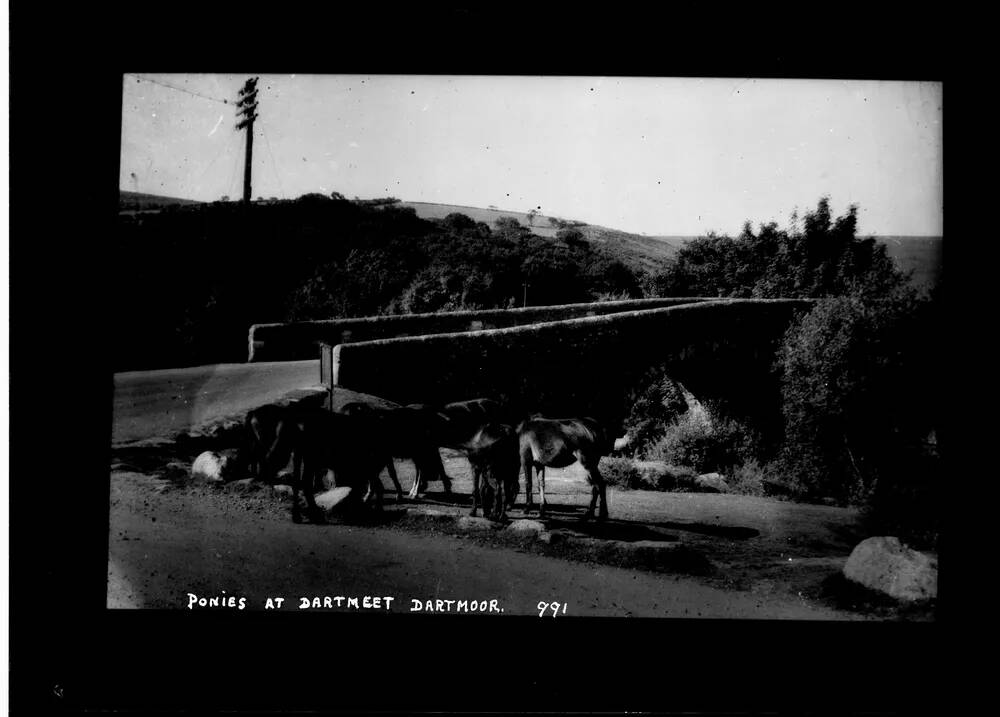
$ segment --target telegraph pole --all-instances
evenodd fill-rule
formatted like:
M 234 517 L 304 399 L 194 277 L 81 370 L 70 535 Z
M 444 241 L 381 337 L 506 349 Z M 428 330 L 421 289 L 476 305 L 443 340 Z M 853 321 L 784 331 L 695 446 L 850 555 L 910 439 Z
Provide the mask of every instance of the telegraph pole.
M 256 112 L 257 106 L 257 91 L 256 86 L 259 78 L 255 77 L 247 80 L 239 93 L 239 98 L 237 102 L 238 116 L 242 118 L 236 125 L 237 129 L 246 129 L 246 144 L 244 178 L 243 201 L 249 204 L 251 197 L 251 178 L 253 135 L 253 124 L 257 116 Z

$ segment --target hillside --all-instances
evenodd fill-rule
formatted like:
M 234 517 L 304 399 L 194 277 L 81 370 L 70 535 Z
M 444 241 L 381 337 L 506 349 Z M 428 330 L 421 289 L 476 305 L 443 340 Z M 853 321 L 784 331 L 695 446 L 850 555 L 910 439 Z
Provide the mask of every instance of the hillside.
M 129 191 L 119 190 L 119 211 L 138 211 L 163 208 L 172 205 L 189 205 L 202 204 L 203 202 L 193 200 Z
M 598 225 L 582 223 L 576 227 L 588 241 L 602 245 L 613 256 L 632 268 L 654 272 L 670 260 L 685 243 L 696 237 L 679 235 L 640 235 Z M 942 238 L 930 236 L 875 236 L 876 240 L 886 245 L 888 253 L 903 271 L 913 271 L 913 284 L 923 287 L 932 286 L 940 280 L 942 259 Z M 552 222 L 563 219 L 539 214 L 530 219 L 527 213 L 500 209 L 420 202 L 404 202 L 396 206 L 412 207 L 421 219 L 442 219 L 451 213 L 460 213 L 494 228 L 496 220 L 502 217 L 514 218 L 536 235 L 554 239 L 560 228 Z M 127 213 L 158 210 L 166 206 L 203 204 L 193 200 L 120 190 L 120 211 Z
M 633 268 L 654 271 L 672 258 L 685 243 L 696 237 L 679 235 L 642 235 L 625 232 L 597 225 L 584 224 L 576 227 L 589 241 L 602 244 L 617 258 Z M 921 287 L 934 285 L 940 279 L 942 258 L 942 238 L 933 236 L 874 236 L 876 240 L 886 245 L 887 251 L 903 272 L 913 271 L 913 283 Z M 402 206 L 412 207 L 420 218 L 440 219 L 452 213 L 463 213 L 478 222 L 483 222 L 492 227 L 499 217 L 513 217 L 538 236 L 554 238 L 559 229 L 551 223 L 548 215 L 537 215 L 530 222 L 527 213 L 496 209 L 418 202 L 401 202 Z
M 632 267 L 652 271 L 658 268 L 667 260 L 673 256 L 684 242 L 695 237 L 677 236 L 650 236 L 634 234 L 597 225 L 583 224 L 575 227 L 591 242 L 602 244 L 616 257 Z M 533 233 L 541 237 L 554 238 L 560 228 L 552 222 L 563 219 L 540 214 L 530 219 L 527 213 L 498 209 L 418 202 L 401 202 L 401 206 L 413 207 L 419 217 L 427 219 L 441 219 L 452 213 L 462 213 L 478 222 L 483 222 L 493 227 L 497 219 L 504 217 L 514 218 Z M 571 219 L 566 221 L 576 223 Z

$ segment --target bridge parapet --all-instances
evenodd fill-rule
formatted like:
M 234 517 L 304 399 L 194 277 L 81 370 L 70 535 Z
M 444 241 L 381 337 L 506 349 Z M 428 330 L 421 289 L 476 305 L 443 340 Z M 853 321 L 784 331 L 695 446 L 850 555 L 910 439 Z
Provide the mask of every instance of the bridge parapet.
M 485 396 L 497 398 L 521 413 L 603 415 L 616 422 L 627 410 L 627 393 L 653 365 L 670 364 L 677 378 L 700 397 L 730 399 L 738 392 L 750 396 L 763 387 L 773 361 L 774 347 L 795 314 L 811 306 L 811 300 L 785 299 L 718 299 L 497 329 L 323 345 L 324 382 L 384 397 L 397 403 L 442 402 Z
M 368 317 L 270 324 L 256 324 L 250 327 L 248 361 L 276 361 L 315 358 L 320 343 L 338 344 L 391 338 L 494 329 L 630 311 L 663 307 L 712 300 L 700 297 L 663 298 L 584 303 L 514 309 L 467 311 Z

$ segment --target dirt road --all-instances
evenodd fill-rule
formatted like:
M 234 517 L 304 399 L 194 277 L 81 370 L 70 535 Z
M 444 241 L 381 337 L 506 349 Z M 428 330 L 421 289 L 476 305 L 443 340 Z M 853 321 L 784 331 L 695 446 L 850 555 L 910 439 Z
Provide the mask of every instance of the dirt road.
M 538 615 L 538 601 L 566 603 L 566 615 L 659 617 L 768 618 L 839 620 L 864 618 L 858 613 L 835 610 L 776 586 L 774 579 L 764 579 L 742 591 L 722 589 L 690 576 L 662 574 L 564 560 L 524 551 L 487 547 L 466 536 L 414 531 L 389 525 L 376 527 L 294 524 L 289 519 L 288 504 L 272 498 L 267 489 L 244 493 L 207 486 L 159 491 L 165 484 L 139 473 L 113 471 L 108 607 L 186 608 L 191 597 L 244 597 L 246 609 L 263 609 L 268 597 L 285 597 L 284 609 L 298 610 L 302 597 L 393 597 L 392 612 L 409 612 L 415 600 L 459 600 L 496 601 L 506 615 Z M 586 498 L 574 474 L 550 478 L 552 501 L 581 507 Z M 694 532 L 682 539 L 696 539 L 706 525 L 697 519 L 707 508 L 682 499 L 674 504 L 691 503 L 682 514 Z M 619 515 L 632 516 L 627 506 L 643 509 L 634 500 L 642 491 L 616 493 Z M 468 480 L 457 456 L 446 462 L 460 492 Z M 775 533 L 765 542 L 781 547 L 788 536 Z M 787 573 L 786 557 L 775 554 L 771 563 Z M 407 467 L 400 465 L 401 479 L 408 486 Z M 718 512 L 725 502 L 716 502 L 706 510 Z M 732 543 L 702 534 L 706 541 Z M 771 518 L 763 515 L 758 523 L 764 526 Z M 724 500 L 732 496 L 699 496 Z

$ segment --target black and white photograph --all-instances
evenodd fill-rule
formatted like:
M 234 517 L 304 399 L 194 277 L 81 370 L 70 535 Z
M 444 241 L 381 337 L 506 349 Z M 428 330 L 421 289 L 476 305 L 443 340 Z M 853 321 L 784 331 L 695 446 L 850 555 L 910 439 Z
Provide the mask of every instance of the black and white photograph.
M 149 72 L 122 73 L 118 214 L 111 243 L 114 309 L 107 317 L 113 377 L 106 609 L 202 613 L 391 614 L 402 620 L 528 617 L 555 622 L 578 618 L 928 623 L 936 620 L 942 509 L 942 384 L 930 380 L 942 361 L 943 86 L 941 81 L 741 77 Z

